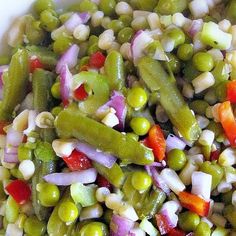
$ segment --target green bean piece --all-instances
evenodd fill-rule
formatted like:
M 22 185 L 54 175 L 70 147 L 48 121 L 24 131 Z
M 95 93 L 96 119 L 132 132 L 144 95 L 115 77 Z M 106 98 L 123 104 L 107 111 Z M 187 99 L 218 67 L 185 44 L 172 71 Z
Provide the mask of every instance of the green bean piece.
M 221 201 L 224 203 L 226 204 L 224 205 L 230 205 L 232 202 L 232 198 L 233 190 L 231 190 L 225 193 L 222 193 L 220 196 Z
M 211 71 L 213 69 L 214 65 L 213 56 L 212 58 L 211 54 L 204 52 L 199 52 L 195 54 L 192 59 L 193 60 L 193 64 L 197 70 L 202 71 L 200 72 L 204 72 Z
M 127 134 L 126 132 L 126 136 L 137 141 L 139 140 L 139 136 L 134 133 L 128 132 Z
M 200 222 L 196 229 L 194 233 L 195 236 L 210 236 L 211 234 L 211 230 L 208 224 L 207 223 L 202 221 L 203 222 Z
M 226 18 L 230 20 L 233 23 L 231 24 L 235 24 L 236 22 L 236 1 L 234 0 L 230 0 L 226 6 Z
M 223 212 L 223 216 L 228 220 L 235 230 L 236 228 L 236 213 L 235 208 L 234 206 L 230 204 L 231 205 L 227 205 L 224 209 Z
M 174 74 L 178 74 L 180 72 L 181 66 L 180 60 L 173 54 L 169 53 L 167 55 L 169 59 L 168 64 L 170 68 L 170 69 Z
M 143 57 L 138 64 L 138 69 L 141 77 L 144 81 L 148 88 L 153 92 L 158 92 L 160 96 L 158 98 L 159 101 L 163 108 L 164 108 L 172 123 L 184 137 L 185 139 L 190 140 L 197 140 L 199 136 L 201 131 L 195 118 L 182 96 L 176 85 L 176 81 L 172 73 L 167 73 L 159 62 L 147 57 Z
M 11 223 L 15 223 L 17 219 L 19 214 L 19 210 L 20 208 L 18 203 L 10 196 L 9 196 L 6 203 L 6 208 L 5 215 L 7 222 Z
M 28 148 L 27 148 L 25 144 L 20 144 L 18 148 L 18 158 L 21 163 L 23 160 L 32 160 L 32 150 Z
M 135 3 L 137 8 L 140 10 L 149 11 L 153 11 L 153 10 L 157 5 L 158 1 L 156 0 L 144 0 L 146 1 L 138 0 L 134 0 L 137 2 Z
M 223 133 L 223 131 L 224 133 L 223 128 L 220 123 L 217 123 L 213 121 L 210 121 L 209 125 L 207 126 L 207 130 L 208 129 L 214 132 L 216 137 L 217 137 Z
M 128 15 L 121 15 L 118 19 L 123 22 L 123 23 L 125 27 L 129 27 L 130 26 L 133 19 L 132 16 Z
M 30 16 L 25 16 L 27 17 L 26 19 L 25 34 L 29 43 L 29 44 L 33 45 L 37 45 L 41 43 L 45 38 L 46 35 L 44 30 L 40 27 L 40 21 L 36 21 L 33 17 L 32 15 L 28 15 Z
M 76 9 L 80 12 L 88 12 L 93 13 L 97 11 L 98 10 L 97 5 L 93 2 L 89 0 L 85 0 L 81 1 L 78 5 L 78 9 Z
M 24 224 L 24 229 L 25 233 L 26 233 L 30 236 L 39 236 L 44 235 L 44 234 L 46 231 L 46 226 L 45 222 L 38 220 L 36 216 L 32 216 L 27 218 Z
M 206 110 L 209 105 L 206 101 L 202 100 L 196 100 L 192 101 L 189 105 L 190 109 L 191 109 L 196 113 L 200 115 L 205 115 Z
M 136 141 L 128 138 L 123 134 L 94 120 L 86 117 L 77 110 L 72 109 L 66 109 L 59 114 L 55 122 L 55 125 L 58 136 L 62 138 L 67 138 L 74 137 L 84 141 L 97 148 L 105 152 L 108 152 L 117 157 L 130 163 L 134 163 L 140 165 L 144 165 L 152 163 L 154 159 L 152 151 Z M 72 128 L 71 124 L 75 124 Z M 102 133 L 102 136 L 98 135 Z M 87 128 L 90 127 L 90 129 Z
M 54 68 L 57 63 L 58 59 L 56 53 L 53 53 L 55 52 L 49 50 L 48 48 L 39 46 L 27 46 L 26 48 L 28 52 L 29 56 L 36 56 L 45 67 L 50 69 Z
M 10 57 L 5 55 L 0 55 L 0 65 L 6 65 L 10 63 Z
M 3 228 L 6 229 L 8 224 L 9 224 L 9 223 L 6 218 L 6 216 L 4 216 L 3 219 Z M 4 236 L 5 236 L 5 235 L 4 234 Z
M 79 235 L 82 236 L 90 236 L 94 235 L 99 236 L 108 236 L 109 234 L 107 226 L 103 223 L 99 222 L 93 222 L 89 223 L 83 226 L 79 232 Z
M 223 81 L 214 88 L 215 90 L 215 94 L 219 102 L 224 102 L 226 100 L 227 96 L 227 85 L 229 81 Z
M 212 162 L 206 161 L 200 166 L 200 171 L 204 172 L 211 175 L 212 177 L 212 184 L 211 188 L 212 190 L 215 189 L 222 179 L 224 174 L 223 171 L 223 170 L 216 162 Z
M 223 82 L 227 81 L 229 78 L 229 73 L 227 73 L 227 68 L 228 66 L 226 62 L 222 61 L 218 61 L 215 66 L 213 70 L 212 69 L 212 73 L 215 79 L 215 83 L 214 85 L 215 87 L 222 83 Z
M 107 16 L 111 16 L 115 14 L 115 10 L 116 2 L 115 0 L 101 0 L 99 3 L 99 10 L 100 10 Z
M 132 38 L 134 34 L 134 30 L 130 27 L 126 27 L 122 29 L 121 29 L 119 33 L 118 34 L 118 42 L 122 44 L 126 42 L 129 42 Z
M 187 61 L 191 59 L 193 55 L 193 45 L 191 44 L 183 44 L 179 46 L 177 52 L 177 54 L 178 58 L 182 60 L 183 61 Z
M 182 12 L 187 8 L 187 4 L 188 4 L 187 0 L 159 0 L 158 4 L 157 5 L 157 9 L 156 7 L 157 12 L 163 15 L 171 15 L 178 12 Z
M 178 224 L 180 228 L 186 232 L 190 232 L 191 231 L 196 230 L 196 229 L 200 222 L 200 217 L 195 213 L 188 211 L 184 212 L 179 214 L 179 219 Z
M 113 90 L 120 90 L 124 87 L 125 81 L 125 74 L 123 58 L 119 52 L 115 51 L 112 51 L 107 55 L 104 66 L 105 73 L 109 79 L 108 81 L 110 89 Z
M 108 28 L 113 30 L 115 32 L 113 33 L 118 33 L 120 30 L 124 28 L 124 25 L 122 21 L 118 20 L 113 20 L 108 24 Z
M 3 184 L 1 180 L 0 185 L 0 201 L 2 201 L 6 200 L 7 196 L 4 190 L 5 190 Z
M 59 19 L 58 18 L 57 14 L 54 10 L 48 9 L 50 10 L 45 10 L 40 13 L 40 21 L 42 26 L 46 31 L 51 32 L 55 29 L 59 27 L 60 23 Z
M 53 46 L 53 51 L 58 54 L 62 54 L 64 52 L 72 45 L 73 41 L 73 37 L 71 36 L 69 36 L 64 34 L 62 35 L 54 41 Z
M 52 0 L 37 0 L 35 3 L 34 8 L 39 15 L 42 11 L 49 9 L 54 9 L 55 7 L 54 1 Z
M 34 155 L 37 160 L 40 160 L 44 162 L 48 162 L 56 160 L 56 155 L 53 149 L 51 144 L 45 141 L 44 142 L 40 141 L 37 144 L 36 148 L 34 150 Z
M 176 171 L 180 171 L 185 165 L 187 161 L 187 158 L 185 154 L 182 150 L 178 149 L 172 149 L 172 150 L 168 152 L 167 159 L 167 163 L 170 168 Z
M 119 165 L 116 163 L 110 168 L 106 168 L 106 167 L 96 162 L 93 162 L 93 166 L 95 167 L 99 174 L 105 177 L 108 181 L 110 183 L 114 186 L 118 188 L 120 188 L 122 185 L 124 181 L 125 177 L 123 172 Z
M 183 70 L 185 81 L 186 79 L 189 83 L 190 82 L 194 79 L 199 75 L 200 75 L 200 72 L 194 67 L 192 62 L 190 61 L 189 61 L 184 64 L 184 68 Z

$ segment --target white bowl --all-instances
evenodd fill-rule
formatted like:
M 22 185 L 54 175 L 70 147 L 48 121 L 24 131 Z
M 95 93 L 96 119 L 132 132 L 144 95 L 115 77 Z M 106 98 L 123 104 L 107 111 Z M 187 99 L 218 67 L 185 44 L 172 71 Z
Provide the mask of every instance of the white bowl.
M 3 55 L 8 53 L 9 51 L 9 47 L 7 43 L 7 31 L 11 25 L 17 18 L 18 17 L 23 15 L 29 12 L 32 12 L 32 6 L 35 1 L 36 0 L 0 0 L 0 14 L 1 18 L 0 23 L 0 55 Z M 78 0 L 55 0 L 56 5 L 58 9 L 62 8 L 73 3 L 78 2 Z

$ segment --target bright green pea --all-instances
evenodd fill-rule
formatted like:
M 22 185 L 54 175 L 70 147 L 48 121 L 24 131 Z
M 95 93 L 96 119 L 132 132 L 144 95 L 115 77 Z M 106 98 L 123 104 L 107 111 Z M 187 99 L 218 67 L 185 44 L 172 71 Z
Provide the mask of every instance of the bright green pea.
M 141 16 L 139 17 L 138 17 L 132 20 L 134 21 L 131 22 L 131 26 L 135 31 L 142 30 L 149 28 L 149 25 L 147 20 L 146 17 Z
M 39 15 L 42 11 L 49 9 L 54 9 L 55 7 L 54 1 L 52 0 L 37 0 L 35 3 L 34 8 Z
M 27 232 L 27 235 L 32 236 L 39 236 L 44 235 L 44 234 L 46 231 L 46 226 L 45 222 L 39 221 L 37 217 L 35 216 L 30 216 L 32 217 L 28 217 L 25 221 L 24 226 L 24 230 L 26 234 Z
M 196 229 L 200 222 L 200 217 L 195 213 L 188 211 L 184 212 L 179 214 L 179 219 L 178 224 L 180 228 L 186 232 L 194 231 Z
M 124 25 L 122 21 L 118 20 L 113 20 L 108 24 L 108 28 L 113 30 L 115 32 L 113 33 L 118 33 L 123 27 L 124 29 Z
M 89 0 L 84 0 L 80 2 L 78 6 L 78 11 L 81 12 L 88 12 L 93 13 L 97 11 L 97 5 L 93 2 Z
M 148 133 L 148 132 L 150 128 L 150 123 L 146 118 L 142 117 L 136 117 L 132 118 L 132 119 L 130 123 L 130 126 L 134 132 L 136 134 L 140 136 L 142 136 Z
M 153 10 L 157 5 L 158 1 L 156 0 L 134 0 L 137 2 L 135 3 L 138 9 L 140 10 L 149 11 L 153 11 Z
M 213 69 L 214 65 L 214 61 L 211 55 L 211 54 L 204 52 L 199 52 L 194 55 L 192 61 L 193 59 L 193 64 L 196 69 L 202 72 L 212 71 L 211 70 Z
M 6 203 L 6 209 L 5 214 L 6 220 L 10 223 L 15 223 L 16 219 L 17 220 L 19 213 L 19 208 L 20 208 L 18 203 L 10 196 L 9 196 Z
M 135 171 L 132 175 L 131 182 L 134 188 L 139 191 L 144 191 L 148 189 L 151 185 L 152 184 L 152 180 L 151 178 L 146 172 L 142 171 Z
M 132 88 L 128 91 L 127 99 L 128 103 L 131 107 L 132 107 L 136 109 L 138 109 L 144 106 L 147 102 L 147 95 L 144 89 L 140 87 L 134 87 Z
M 96 35 L 91 35 L 89 38 L 89 46 L 91 46 L 96 43 L 98 43 L 99 39 Z
M 56 206 L 57 202 L 58 203 L 60 196 L 60 192 L 57 186 L 53 184 L 47 183 L 39 183 L 37 186 L 37 191 L 39 191 L 38 196 L 40 203 L 42 206 L 49 207 Z
M 134 34 L 134 30 L 130 27 L 126 27 L 122 29 L 121 29 L 118 34 L 118 38 L 117 38 L 119 43 L 124 44 L 122 43 L 129 42 L 131 40 Z
M 90 56 L 96 52 L 99 51 L 101 51 L 101 49 L 99 48 L 97 43 L 92 44 L 94 45 L 89 46 L 88 51 L 88 55 Z
M 211 230 L 209 226 L 206 222 L 200 222 L 196 229 L 194 233 L 195 236 L 210 236 L 211 234 Z
M 93 222 L 89 223 L 83 226 L 79 232 L 79 235 L 82 236 L 108 236 L 108 230 L 106 225 L 100 222 Z
M 50 10 L 45 10 L 40 13 L 40 18 L 41 24 L 42 26 L 45 30 L 50 32 L 59 27 L 60 22 L 55 11 L 48 9 Z
M 52 85 L 51 89 L 51 93 L 54 98 L 59 99 L 60 99 L 60 82 L 56 82 Z
M 122 21 L 125 27 L 129 27 L 130 26 L 133 19 L 132 16 L 128 15 L 121 15 L 119 18 L 120 21 Z
M 65 222 L 72 222 L 77 219 L 77 218 L 79 214 L 77 207 L 73 202 L 66 201 L 66 202 L 61 203 L 61 205 L 60 205 L 58 210 L 58 214 L 61 220 Z
M 114 15 L 115 11 L 116 1 L 114 0 L 100 0 L 99 5 L 99 10 L 103 11 L 106 16 L 110 16 Z
M 171 15 L 178 12 L 182 12 L 187 8 L 188 2 L 187 0 L 159 0 L 159 1 L 155 10 L 159 13 L 163 15 Z
M 167 159 L 168 166 L 172 169 L 176 171 L 178 171 L 182 169 L 185 165 L 187 161 L 186 155 L 185 154 L 182 150 L 178 149 L 172 149 L 172 150 L 168 152 Z
M 72 45 L 73 41 L 73 37 L 65 35 L 60 35 L 62 36 L 55 40 L 55 42 L 53 44 L 53 51 L 59 54 L 62 54 L 63 53 Z
M 177 47 L 185 42 L 185 35 L 183 31 L 180 29 L 178 28 L 174 28 L 169 30 L 164 34 L 168 37 L 173 40 L 174 40 L 174 46 Z
M 173 54 L 169 53 L 167 54 L 169 59 L 168 63 L 172 72 L 175 74 L 178 74 L 180 71 L 181 67 L 181 63 L 180 60 Z
M 20 162 L 24 160 L 31 160 L 32 158 L 32 150 L 26 147 L 25 144 L 20 144 L 18 148 L 18 158 Z
M 209 105 L 206 101 L 202 100 L 195 100 L 189 104 L 190 108 L 196 113 L 200 115 L 205 115 L 206 110 Z
M 60 106 L 55 106 L 57 107 L 53 107 L 51 111 L 52 115 L 56 117 L 57 115 L 58 117 L 58 114 L 64 109 Z
M 187 61 L 191 59 L 193 55 L 193 45 L 191 44 L 183 44 L 179 46 L 177 52 L 177 54 L 178 58 L 182 60 L 183 61 Z

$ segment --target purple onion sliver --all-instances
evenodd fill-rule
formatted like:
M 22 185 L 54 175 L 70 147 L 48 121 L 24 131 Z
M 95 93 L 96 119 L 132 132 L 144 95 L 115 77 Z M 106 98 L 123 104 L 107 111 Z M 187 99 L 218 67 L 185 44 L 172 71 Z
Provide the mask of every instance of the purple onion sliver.
M 83 142 L 78 142 L 76 145 L 76 150 L 81 152 L 85 154 L 90 159 L 108 168 L 110 168 L 113 166 L 117 159 L 113 156 L 109 154 L 97 150 L 88 144 L 82 143 Z
M 7 153 L 5 150 L 4 155 L 4 162 L 9 163 L 18 163 L 19 162 L 17 153 Z
M 80 17 L 83 24 L 86 24 L 89 20 L 91 16 L 88 12 L 81 12 L 83 13 L 78 13 L 79 17 Z
M 80 16 L 78 15 L 80 14 L 75 13 L 73 14 L 72 14 L 68 20 L 64 23 L 65 28 L 71 33 L 73 33 L 74 29 L 79 25 L 82 24 L 82 20 Z
M 60 186 L 66 186 L 70 185 L 74 183 L 78 183 L 87 184 L 95 182 L 97 176 L 97 172 L 96 169 L 92 168 L 89 169 L 80 171 L 69 172 L 67 173 L 55 173 L 44 176 L 43 178 L 46 182 L 54 184 Z
M 17 154 L 18 152 L 18 147 L 10 146 L 6 147 L 5 148 L 5 153 L 12 154 Z
M 7 132 L 6 141 L 7 145 L 10 145 L 15 147 L 19 146 L 22 142 L 23 138 L 23 132 L 21 132 L 17 131 L 12 128 L 9 128 Z
M 203 26 L 203 20 L 201 19 L 196 19 L 198 20 L 193 20 L 188 30 L 187 31 L 190 37 L 193 38 L 194 38 L 195 35 L 199 32 L 200 32 Z
M 78 59 L 79 49 L 80 49 L 78 45 L 74 44 L 61 56 L 61 57 L 58 62 L 56 66 L 56 73 L 58 74 L 60 73 L 63 66 L 66 65 L 67 65 L 69 69 L 70 69 L 76 66 Z
M 166 148 L 167 152 L 168 152 L 173 149 L 177 149 L 184 150 L 186 146 L 186 143 L 176 136 L 172 134 L 169 134 L 166 140 Z
M 8 70 L 9 66 L 10 65 L 1 65 L 0 68 L 0 73 L 2 73 L 7 70 Z

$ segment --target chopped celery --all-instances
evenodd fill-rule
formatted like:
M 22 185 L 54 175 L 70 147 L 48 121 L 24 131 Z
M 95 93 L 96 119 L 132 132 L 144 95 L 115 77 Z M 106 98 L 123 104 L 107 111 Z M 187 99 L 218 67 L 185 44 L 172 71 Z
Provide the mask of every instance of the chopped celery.
M 151 236 L 155 236 L 159 235 L 159 234 L 158 230 L 154 227 L 152 223 L 150 222 L 145 218 L 141 221 L 141 222 L 139 226 L 139 227 L 149 235 Z

